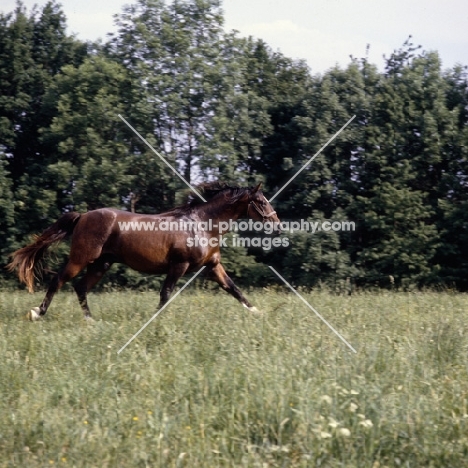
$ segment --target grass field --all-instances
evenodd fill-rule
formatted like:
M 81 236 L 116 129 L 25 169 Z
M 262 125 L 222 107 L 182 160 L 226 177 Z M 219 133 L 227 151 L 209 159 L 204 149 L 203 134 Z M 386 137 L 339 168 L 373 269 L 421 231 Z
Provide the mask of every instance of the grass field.
M 157 293 L 116 292 L 91 295 L 90 300 L 95 323 L 85 323 L 76 298 L 71 292 L 58 293 L 45 319 L 33 324 L 22 319 L 27 311 L 41 302 L 42 294 L 0 293 L 0 467 L 360 467 L 468 467 L 468 295 L 445 293 L 384 293 L 338 296 L 325 293 L 305 294 L 306 299 L 358 350 L 354 355 L 295 295 L 284 292 L 261 290 L 245 292 L 254 304 L 266 312 L 260 318 L 251 315 L 226 294 L 187 288 L 121 355 L 117 352 L 155 311 Z

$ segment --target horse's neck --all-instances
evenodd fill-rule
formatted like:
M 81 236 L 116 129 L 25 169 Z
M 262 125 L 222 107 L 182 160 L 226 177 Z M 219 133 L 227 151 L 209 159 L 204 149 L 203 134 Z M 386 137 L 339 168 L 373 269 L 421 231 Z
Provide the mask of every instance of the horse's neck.
M 238 204 L 230 205 L 222 207 L 208 207 L 204 212 L 204 217 L 206 221 L 210 219 L 214 222 L 231 221 L 229 220 L 236 221 L 240 217 L 247 213 L 247 204 Z

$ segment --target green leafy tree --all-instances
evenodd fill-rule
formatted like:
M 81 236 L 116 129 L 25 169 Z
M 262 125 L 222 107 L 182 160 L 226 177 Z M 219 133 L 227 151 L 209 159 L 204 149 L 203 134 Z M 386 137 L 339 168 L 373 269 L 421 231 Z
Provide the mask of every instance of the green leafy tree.
M 455 287 L 468 290 L 468 193 L 467 189 L 468 171 L 468 76 L 466 67 L 456 66 L 453 70 L 447 71 L 444 76 L 446 84 L 446 102 L 448 113 L 443 121 L 437 124 L 444 130 L 444 136 L 441 152 L 446 163 L 441 174 L 439 189 L 441 193 L 438 203 L 437 225 L 441 236 L 441 240 L 436 257 L 436 264 L 440 270 L 439 275 L 440 281 L 450 287 Z
M 285 233 L 289 240 L 289 247 L 282 252 L 275 253 L 281 255 L 281 270 L 292 284 L 310 287 L 327 286 L 338 292 L 349 292 L 350 284 L 350 278 L 354 277 L 357 273 L 351 262 L 349 254 L 342 246 L 342 242 L 340 238 L 340 233 L 333 230 L 325 231 L 319 230 L 314 233 L 305 231 L 299 231 L 291 233 Z M 307 220 L 315 223 L 327 221 L 321 212 L 314 212 L 312 217 Z M 343 220 L 342 216 L 339 215 L 328 220 L 330 223 Z
M 107 206 L 122 207 L 131 191 L 132 177 L 130 173 L 128 151 L 118 114 L 123 112 L 125 104 L 122 100 L 125 88 L 128 84 L 127 77 L 124 69 L 113 61 L 100 57 L 89 57 L 78 68 L 70 65 L 64 67 L 49 88 L 46 98 L 47 106 L 56 108 L 56 114 L 50 126 L 42 130 L 44 144 L 50 149 L 51 154 L 44 178 L 55 192 L 60 210 L 88 210 Z
M 86 45 L 72 37 L 66 35 L 65 17 L 59 5 L 54 2 L 49 2 L 40 8 L 35 8 L 29 13 L 20 2 L 12 13 L 0 14 L 0 138 L 2 205 L 2 234 L 0 242 L 0 250 L 5 260 L 7 254 L 19 247 L 30 234 L 41 230 L 58 215 L 55 192 L 50 190 L 43 182 L 43 178 L 48 162 L 48 153 L 42 144 L 40 137 L 40 128 L 50 123 L 52 116 L 44 111 L 43 104 L 44 95 L 55 74 L 59 73 L 62 66 L 68 63 L 80 64 L 86 54 Z
M 139 104 L 130 109 L 130 118 L 144 134 L 154 135 L 156 144 L 162 153 L 181 170 L 187 180 L 191 180 L 194 165 L 200 155 L 200 140 L 216 91 L 216 62 L 219 54 L 217 37 L 221 34 L 222 20 L 218 1 L 174 2 L 166 6 L 162 1 L 141 1 L 124 9 L 118 20 L 119 32 L 109 46 L 109 54 L 123 62 L 131 72 L 135 87 L 133 96 L 138 98 Z
M 49 2 L 40 10 L 35 10 L 28 16 L 25 8 L 19 3 L 14 13 L 0 15 L 0 114 L 1 124 L 0 135 L 6 152 L 9 156 L 9 167 L 16 186 L 21 176 L 37 163 L 42 164 L 41 160 L 44 156 L 39 140 L 38 130 L 51 117 L 43 112 L 42 101 L 44 94 L 54 75 L 67 63 L 79 63 L 86 53 L 86 45 L 66 35 L 65 17 L 59 6 L 54 2 Z
M 389 280 L 406 287 L 433 283 L 438 273 L 435 257 L 441 239 L 436 224 L 438 198 L 445 196 L 441 182 L 450 158 L 444 149 L 446 119 L 449 115 L 446 103 L 447 88 L 440 69 L 440 61 L 436 53 L 414 55 L 416 48 L 408 41 L 401 50 L 397 51 L 388 59 L 386 71 L 378 82 L 373 101 L 372 124 L 370 130 L 372 144 L 358 163 L 363 169 L 359 178 L 362 185 L 348 211 L 357 218 L 359 230 L 355 246 L 355 260 L 362 269 L 363 281 L 389 285 Z
M 237 37 L 236 33 L 224 34 L 220 42 L 220 53 L 217 66 L 219 93 L 213 105 L 212 115 L 207 124 L 207 130 L 202 136 L 201 142 L 204 153 L 200 161 L 200 166 L 205 177 L 221 179 L 226 181 L 247 184 L 254 183 L 263 178 L 255 166 L 255 162 L 261 158 L 261 150 L 264 143 L 264 138 L 272 132 L 272 128 L 267 99 L 249 85 L 249 69 L 252 59 L 252 50 L 255 46 L 252 40 L 247 40 Z
M 9 248 L 12 243 L 12 227 L 14 224 L 14 204 L 12 188 L 12 183 L 10 175 L 6 169 L 6 165 L 5 156 L 0 149 L 0 264 L 3 265 L 7 263 L 9 253 Z

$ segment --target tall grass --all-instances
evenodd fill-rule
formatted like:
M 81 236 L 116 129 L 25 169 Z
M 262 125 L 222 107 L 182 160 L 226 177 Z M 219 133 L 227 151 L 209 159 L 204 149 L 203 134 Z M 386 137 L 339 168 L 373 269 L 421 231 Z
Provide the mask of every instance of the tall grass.
M 42 295 L 0 292 L 0 467 L 319 467 L 464 467 L 468 461 L 468 296 L 447 293 L 367 294 L 339 297 L 324 293 L 306 294 L 307 300 L 359 351 L 355 355 L 292 294 L 264 290 L 249 292 L 249 299 L 265 313 L 260 317 L 253 316 L 228 296 L 220 293 L 184 291 L 146 330 L 119 355 L 118 351 L 154 312 L 158 297 L 153 293 L 104 293 L 90 296 L 95 323 L 85 322 L 73 293 L 58 293 L 45 319 L 34 324 L 23 320 L 24 313 L 41 301 Z

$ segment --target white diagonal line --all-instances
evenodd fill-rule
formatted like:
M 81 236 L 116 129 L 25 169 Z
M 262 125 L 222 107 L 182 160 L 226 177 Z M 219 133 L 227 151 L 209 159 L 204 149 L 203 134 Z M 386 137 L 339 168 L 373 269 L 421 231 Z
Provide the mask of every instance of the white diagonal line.
M 203 197 L 184 177 L 169 163 L 167 161 L 160 153 L 156 151 L 148 141 L 133 127 L 130 124 L 122 115 L 118 114 L 118 116 L 137 136 L 157 155 L 176 175 L 195 193 L 205 202 L 208 202 Z
M 120 354 L 138 335 L 157 317 L 175 298 L 194 280 L 201 272 L 205 267 L 204 265 L 198 272 L 196 272 L 194 276 L 182 286 L 180 290 L 160 309 L 156 312 L 150 320 L 143 326 L 140 329 L 118 352 L 117 354 Z
M 269 267 L 289 288 L 308 306 L 326 325 L 345 343 L 354 353 L 358 353 L 357 352 L 346 339 L 327 322 L 309 303 L 290 285 L 273 267 L 269 266 Z
M 327 141 L 317 152 L 313 157 L 309 159 L 307 163 L 299 170 L 297 171 L 295 175 L 288 180 L 273 196 L 267 201 L 271 202 L 279 193 L 283 191 L 284 188 L 288 185 L 307 167 L 323 150 L 327 146 L 349 125 L 356 116 L 355 114 L 351 119 L 349 119 L 347 123 Z

